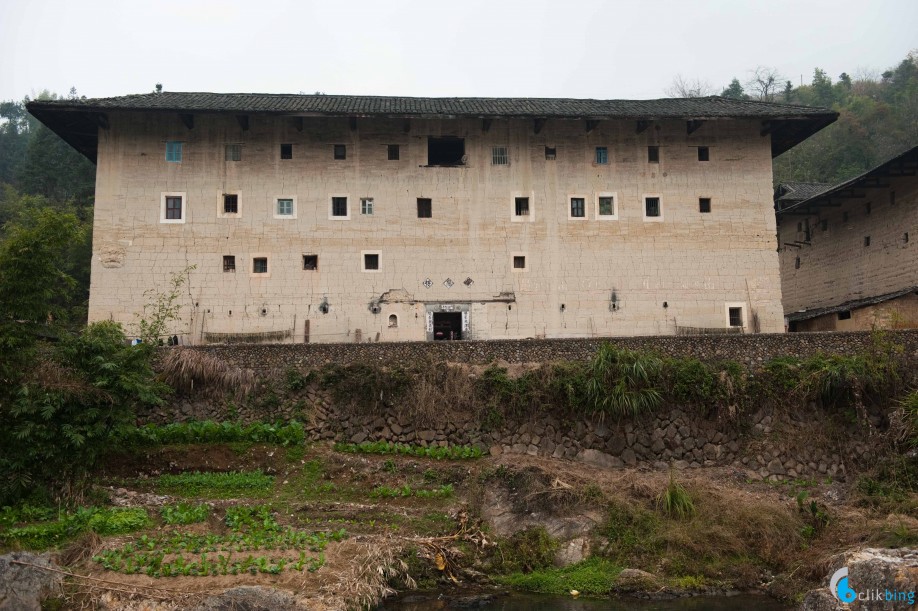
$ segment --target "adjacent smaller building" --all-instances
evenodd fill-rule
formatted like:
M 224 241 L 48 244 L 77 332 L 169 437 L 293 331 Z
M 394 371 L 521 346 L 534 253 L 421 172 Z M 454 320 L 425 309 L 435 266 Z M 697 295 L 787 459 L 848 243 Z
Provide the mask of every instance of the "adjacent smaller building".
M 917 145 L 857 177 L 833 187 L 818 183 L 788 183 L 779 185 L 775 192 L 783 302 L 786 323 L 789 331 L 849 331 L 875 328 L 917 328 L 918 323 L 918 219 L 918 150 Z

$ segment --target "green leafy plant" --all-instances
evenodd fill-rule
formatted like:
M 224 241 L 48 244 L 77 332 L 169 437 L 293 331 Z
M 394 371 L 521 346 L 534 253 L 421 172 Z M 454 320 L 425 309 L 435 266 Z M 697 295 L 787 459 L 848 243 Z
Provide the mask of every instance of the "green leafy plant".
M 685 519 L 694 515 L 695 511 L 694 503 L 691 497 L 684 487 L 675 479 L 675 470 L 671 468 L 669 481 L 667 487 L 660 495 L 657 500 L 657 504 L 661 511 L 672 517 L 679 519 Z
M 227 443 L 242 442 L 276 444 L 287 446 L 302 445 L 305 441 L 305 431 L 302 424 L 295 421 L 285 424 L 254 423 L 247 425 L 231 422 L 217 422 L 208 420 L 156 425 L 150 424 L 140 427 L 128 426 L 117 430 L 117 443 L 121 446 L 146 446 L 164 444 L 174 444 Z
M 384 454 L 400 454 L 410 456 L 455 460 L 460 459 L 472 459 L 481 457 L 483 453 L 479 448 L 468 446 L 448 446 L 444 447 L 436 446 L 426 447 L 407 444 L 378 441 L 380 442 L 364 442 L 359 444 L 347 443 L 337 443 L 333 446 L 335 451 L 347 453 Z
M 226 473 L 202 472 L 185 473 L 174 475 L 162 475 L 152 481 L 155 489 L 164 493 L 185 496 L 210 496 L 218 498 L 223 498 L 240 494 L 251 496 L 265 495 L 273 489 L 274 483 L 274 476 L 267 475 L 258 470 L 251 472 L 230 472 Z
M 587 406 L 590 412 L 617 417 L 633 416 L 651 411 L 660 405 L 662 396 L 656 385 L 660 383 L 661 360 L 652 354 L 621 349 L 605 342 L 598 350 L 590 366 L 586 390 Z
M 210 507 L 205 504 L 194 505 L 185 503 L 180 503 L 172 505 L 165 505 L 159 510 L 164 523 L 171 525 L 183 525 L 204 522 L 210 514 Z

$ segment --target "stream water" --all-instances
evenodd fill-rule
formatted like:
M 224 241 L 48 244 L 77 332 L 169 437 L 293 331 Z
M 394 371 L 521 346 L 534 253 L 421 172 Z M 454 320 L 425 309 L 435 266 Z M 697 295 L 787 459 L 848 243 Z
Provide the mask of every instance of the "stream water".
M 486 611 L 786 611 L 790 608 L 769 597 L 749 594 L 715 597 L 695 597 L 658 601 L 623 598 L 599 599 L 566 597 L 512 593 L 481 604 L 457 605 L 455 600 L 443 598 L 436 592 L 419 592 L 405 594 L 378 607 L 378 611 L 413 611 L 446 610 L 464 608 Z

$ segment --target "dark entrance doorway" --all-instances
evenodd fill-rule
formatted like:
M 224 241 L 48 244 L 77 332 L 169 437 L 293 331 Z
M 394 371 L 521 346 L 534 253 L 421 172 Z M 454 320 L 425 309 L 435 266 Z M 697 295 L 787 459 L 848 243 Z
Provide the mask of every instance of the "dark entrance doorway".
M 434 340 L 458 340 L 462 339 L 462 316 L 461 312 L 435 312 L 433 315 L 433 336 Z

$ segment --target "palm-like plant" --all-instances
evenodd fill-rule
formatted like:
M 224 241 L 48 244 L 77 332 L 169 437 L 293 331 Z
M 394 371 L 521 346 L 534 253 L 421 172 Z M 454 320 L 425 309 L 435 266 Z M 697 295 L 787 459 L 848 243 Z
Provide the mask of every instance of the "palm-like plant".
M 632 416 L 651 410 L 659 406 L 663 396 L 655 386 L 659 379 L 663 361 L 654 355 L 649 353 L 621 349 L 607 343 L 600 347 L 590 366 L 586 390 L 588 409 L 603 416 L 609 414 L 615 417 Z

